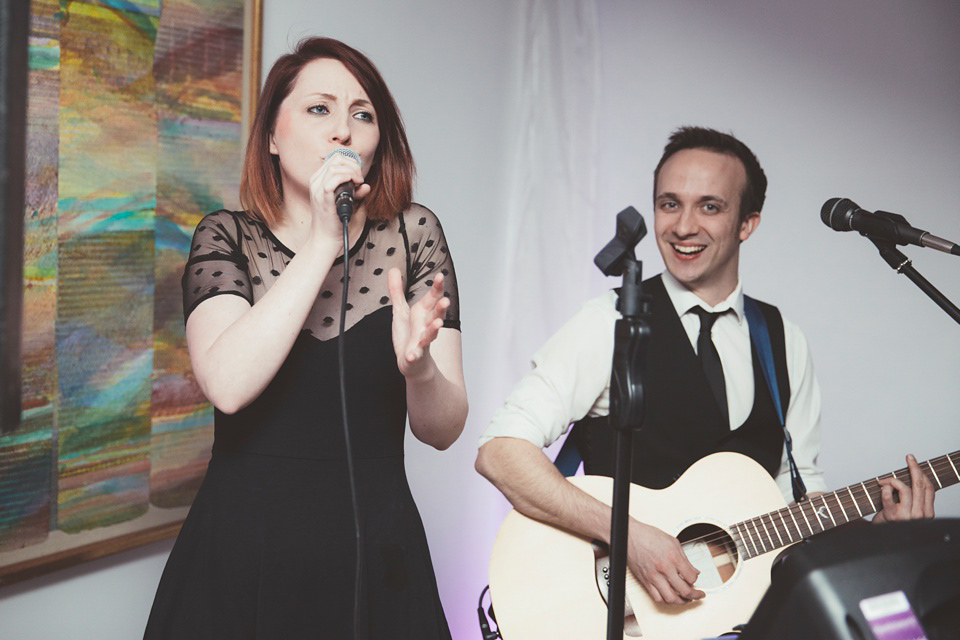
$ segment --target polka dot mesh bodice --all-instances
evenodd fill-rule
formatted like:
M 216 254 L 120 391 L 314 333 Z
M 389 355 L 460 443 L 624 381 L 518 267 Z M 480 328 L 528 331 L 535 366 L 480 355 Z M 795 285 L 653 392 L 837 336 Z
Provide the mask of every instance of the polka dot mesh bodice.
M 415 204 L 392 221 L 368 221 L 359 238 L 349 252 L 349 287 L 345 331 L 368 315 L 391 304 L 387 286 L 387 272 L 395 267 L 401 271 L 408 304 L 413 304 L 426 294 L 438 274 L 444 274 L 444 295 L 451 300 L 443 326 L 460 330 L 456 274 L 440 223 L 431 210 Z M 242 213 L 223 210 L 206 215 L 196 228 L 183 278 L 183 303 L 185 319 L 204 299 L 223 294 L 239 295 L 254 305 L 275 282 L 295 254 L 280 242 L 266 226 Z M 344 268 L 342 255 L 332 266 L 302 330 L 321 340 L 335 338 L 339 331 Z

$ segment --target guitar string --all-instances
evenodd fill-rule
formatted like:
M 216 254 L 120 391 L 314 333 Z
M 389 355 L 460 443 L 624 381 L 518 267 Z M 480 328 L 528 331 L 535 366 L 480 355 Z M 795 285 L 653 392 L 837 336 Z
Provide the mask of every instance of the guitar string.
M 733 525 L 744 527 L 757 553 L 750 553 L 740 533 L 732 534 L 722 529 L 684 541 L 686 545 L 702 542 L 708 546 L 712 544 L 722 544 L 727 553 L 731 553 L 731 541 L 737 549 L 735 537 L 739 538 L 748 558 L 785 546 L 781 532 L 793 543 L 837 525 L 836 514 L 832 513 L 828 499 L 833 499 L 842 511 L 842 525 L 855 519 L 849 516 L 845 507 L 856 507 L 858 515 L 864 514 L 853 492 L 860 491 L 871 503 L 866 515 L 879 511 L 876 505 L 881 503 L 880 495 L 882 490 L 879 481 L 886 478 L 904 476 L 901 480 L 910 485 L 909 468 L 904 468 L 855 485 L 768 513 Z M 955 470 L 951 457 L 956 456 L 960 459 L 960 451 L 920 464 L 929 467 L 937 477 L 938 488 L 954 484 L 960 480 L 960 475 Z M 797 522 L 793 527 L 794 535 L 785 517 L 798 510 L 802 513 L 810 533 L 805 535 Z M 940 479 L 949 470 L 956 479 L 951 479 L 945 486 Z M 698 560 L 707 559 L 702 551 L 687 557 Z M 823 516 L 815 505 L 818 500 L 822 503 L 820 508 L 826 508 L 828 516 Z M 820 531 L 814 531 L 809 524 L 810 516 L 820 527 Z M 773 540 L 770 529 L 778 535 L 779 543 Z M 782 524 L 778 524 L 774 519 L 774 514 L 778 515 Z M 831 518 L 831 526 L 826 526 L 826 517 Z M 764 516 L 768 518 L 770 527 L 763 521 Z M 750 532 L 750 523 L 755 533 Z M 844 496 L 845 491 L 850 497 Z
M 707 544 L 722 544 L 729 554 L 731 540 L 736 546 L 736 537 L 742 541 L 736 548 L 743 547 L 748 558 L 786 546 L 782 539 L 781 532 L 793 543 L 821 532 L 838 524 L 843 524 L 880 510 L 882 488 L 879 480 L 895 477 L 910 485 L 909 468 L 904 468 L 854 485 L 747 520 L 736 523 L 732 527 L 741 526 L 745 528 L 757 553 L 751 553 L 743 541 L 743 535 L 729 533 L 722 529 L 683 541 L 683 545 L 701 542 Z M 932 479 L 939 489 L 960 482 L 960 476 L 952 459 L 960 463 L 960 451 L 921 463 L 921 469 L 925 467 L 931 469 L 936 477 Z M 784 515 L 791 515 L 796 511 L 801 511 L 810 533 L 804 534 L 798 523 L 791 528 Z M 763 520 L 766 516 L 780 541 L 774 540 Z M 869 506 L 860 502 L 853 493 L 858 492 L 869 501 Z M 821 527 L 816 532 L 809 523 L 810 518 Z M 828 515 L 824 516 L 820 513 L 820 508 L 826 508 Z M 780 518 L 782 525 L 774 521 L 774 513 Z M 835 503 L 833 510 L 828 502 L 831 498 Z M 833 513 L 838 505 L 842 513 Z M 749 532 L 751 522 L 756 533 Z M 948 482 L 944 485 L 942 477 L 947 477 Z M 859 517 L 852 517 L 855 508 Z M 815 507 L 816 502 L 822 503 L 819 508 Z M 836 522 L 839 514 L 841 521 Z M 704 557 L 696 556 L 699 561 Z

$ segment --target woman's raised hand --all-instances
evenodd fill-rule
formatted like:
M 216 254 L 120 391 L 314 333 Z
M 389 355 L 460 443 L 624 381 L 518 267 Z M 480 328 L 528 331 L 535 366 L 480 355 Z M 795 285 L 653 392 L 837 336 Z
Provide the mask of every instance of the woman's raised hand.
M 392 337 L 398 365 L 401 372 L 409 381 L 433 375 L 435 371 L 435 364 L 429 354 L 429 346 L 437 337 L 439 330 L 443 325 L 445 314 L 450 302 L 443 294 L 443 275 L 438 273 L 428 293 L 412 307 L 408 305 L 404 293 L 401 275 L 398 269 L 394 268 L 388 272 L 388 287 L 393 309 Z

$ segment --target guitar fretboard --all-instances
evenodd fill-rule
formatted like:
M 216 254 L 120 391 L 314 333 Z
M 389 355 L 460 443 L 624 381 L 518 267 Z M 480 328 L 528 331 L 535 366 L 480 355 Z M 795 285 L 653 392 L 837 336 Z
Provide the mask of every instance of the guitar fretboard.
M 902 468 L 894 472 L 829 493 L 732 525 L 731 532 L 744 559 L 748 559 L 783 547 L 816 534 L 874 513 L 882 509 L 880 481 L 893 476 L 910 486 L 909 468 Z M 937 490 L 960 482 L 960 450 L 919 464 Z

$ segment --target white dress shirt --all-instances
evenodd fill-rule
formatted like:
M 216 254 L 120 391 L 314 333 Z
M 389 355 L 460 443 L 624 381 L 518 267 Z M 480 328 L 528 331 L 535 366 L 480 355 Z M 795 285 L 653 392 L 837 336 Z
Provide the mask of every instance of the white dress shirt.
M 513 437 L 526 440 L 539 447 L 548 446 L 565 434 L 572 423 L 584 417 L 609 415 L 609 397 L 615 322 L 621 317 L 616 308 L 617 294 L 611 290 L 589 301 L 545 343 L 532 359 L 533 368 L 514 388 L 481 437 L 480 445 L 495 437 Z M 662 275 L 663 283 L 695 351 L 700 327 L 699 317 L 689 310 L 698 305 L 711 312 L 726 312 L 717 319 L 712 330 L 712 337 L 720 357 L 724 373 L 731 430 L 742 425 L 752 410 L 754 399 L 754 378 L 749 329 L 744 315 L 742 287 L 739 282 L 728 298 L 714 306 L 709 306 L 665 271 Z M 785 422 L 793 441 L 793 455 L 808 492 L 826 491 L 823 473 L 816 462 L 820 447 L 820 393 L 806 339 L 796 325 L 783 318 L 790 399 Z M 785 450 L 776 482 L 788 503 L 793 498 Z

